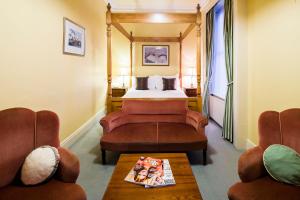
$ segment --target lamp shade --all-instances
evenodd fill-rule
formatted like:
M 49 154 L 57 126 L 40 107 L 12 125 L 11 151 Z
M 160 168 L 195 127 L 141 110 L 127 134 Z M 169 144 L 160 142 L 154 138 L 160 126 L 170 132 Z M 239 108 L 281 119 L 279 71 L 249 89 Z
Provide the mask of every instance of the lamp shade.
M 125 76 L 128 75 L 128 68 L 126 67 L 121 67 L 120 70 L 120 74 L 121 76 Z

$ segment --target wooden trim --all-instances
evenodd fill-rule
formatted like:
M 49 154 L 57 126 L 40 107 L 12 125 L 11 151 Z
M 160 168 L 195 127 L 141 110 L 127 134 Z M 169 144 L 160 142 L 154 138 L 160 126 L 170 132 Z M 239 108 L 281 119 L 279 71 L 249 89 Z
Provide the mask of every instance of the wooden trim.
M 187 28 L 183 34 L 181 40 L 182 38 L 182 40 L 186 38 L 191 31 L 193 30 L 196 25 L 195 23 L 191 23 Z
M 163 23 L 196 23 L 197 17 L 197 15 L 192 13 L 141 13 L 112 13 L 112 23 Z
M 180 86 L 182 89 L 182 34 L 180 31 L 180 35 L 179 40 L 180 40 L 179 45 L 179 74 Z
M 116 23 L 112 23 L 113 26 L 118 30 L 127 38 L 130 40 L 131 39 L 131 35 L 120 25 L 122 24 Z
M 112 89 L 111 85 L 112 79 L 112 55 L 111 36 L 111 23 L 112 25 L 111 16 L 111 7 L 108 3 L 106 15 L 107 33 L 107 84 L 108 82 L 107 89 L 107 113 L 110 113 L 112 109 L 111 98 L 112 100 Z
M 130 33 L 130 81 L 129 79 L 130 84 L 130 88 L 132 87 L 132 83 L 133 67 L 133 35 L 131 31 Z
M 180 41 L 179 37 L 133 37 L 133 42 L 180 42 Z
M 200 6 L 198 3 L 197 8 L 197 20 L 196 24 L 197 42 L 197 53 L 196 58 L 197 76 L 197 103 L 198 109 L 201 113 L 202 109 L 202 105 L 201 88 L 201 29 L 200 24 L 201 26 L 201 19 Z
M 168 45 L 142 45 L 142 66 L 170 66 L 170 46 Z M 160 46 L 167 47 L 168 49 L 168 63 L 167 65 L 155 64 L 145 64 L 144 61 L 144 47 L 146 46 Z

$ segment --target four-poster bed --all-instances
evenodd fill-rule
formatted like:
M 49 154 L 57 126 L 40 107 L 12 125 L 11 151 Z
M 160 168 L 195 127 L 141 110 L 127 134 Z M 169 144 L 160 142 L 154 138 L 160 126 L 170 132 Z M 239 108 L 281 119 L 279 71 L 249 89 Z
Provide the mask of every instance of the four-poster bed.
M 110 4 L 108 4 L 106 13 L 107 35 L 107 108 L 107 113 L 120 109 L 124 98 L 116 97 L 112 97 L 112 57 L 111 34 L 111 27 L 112 25 L 124 35 L 130 42 L 130 88 L 132 85 L 133 67 L 132 54 L 134 42 L 170 42 L 179 43 L 179 76 L 180 88 L 182 88 L 182 42 L 192 30 L 196 27 L 197 37 L 197 51 L 196 58 L 197 80 L 197 96 L 195 97 L 170 96 L 170 98 L 178 100 L 187 100 L 190 109 L 197 111 L 201 111 L 202 104 L 201 91 L 201 57 L 200 44 L 201 46 L 200 30 L 201 20 L 200 5 L 198 4 L 196 13 L 159 13 L 161 14 L 153 13 L 112 13 Z M 184 32 L 179 34 L 179 37 L 134 37 L 132 32 L 128 33 L 121 25 L 121 23 L 188 23 L 190 24 Z M 141 95 L 140 99 L 138 95 L 136 98 L 130 97 L 130 99 L 141 100 L 150 100 L 157 101 L 170 99 L 163 96 L 157 97 L 152 95 L 148 96 L 154 98 L 149 98 Z

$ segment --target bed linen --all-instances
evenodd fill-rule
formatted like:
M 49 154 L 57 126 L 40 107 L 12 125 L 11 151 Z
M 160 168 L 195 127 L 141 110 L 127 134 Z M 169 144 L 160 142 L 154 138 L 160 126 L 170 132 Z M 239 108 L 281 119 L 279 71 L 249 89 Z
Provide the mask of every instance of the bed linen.
M 167 91 L 159 90 L 137 90 L 133 88 L 132 88 L 127 91 L 127 93 L 121 98 L 125 99 L 129 99 L 134 98 L 132 99 L 139 98 L 162 98 L 160 99 L 169 98 L 188 98 L 185 94 L 181 89 L 173 90 L 165 90 Z

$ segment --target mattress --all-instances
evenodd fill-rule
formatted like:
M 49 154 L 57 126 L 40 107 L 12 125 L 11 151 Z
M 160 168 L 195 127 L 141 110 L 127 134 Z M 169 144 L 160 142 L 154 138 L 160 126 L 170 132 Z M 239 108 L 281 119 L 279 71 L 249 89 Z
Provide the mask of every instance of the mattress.
M 133 88 L 132 88 L 127 91 L 127 92 L 122 98 L 126 99 L 137 98 L 159 98 L 163 99 L 168 98 L 187 98 L 187 97 L 184 92 L 180 89 L 174 90 L 165 90 L 167 91 L 159 90 L 137 90 Z

